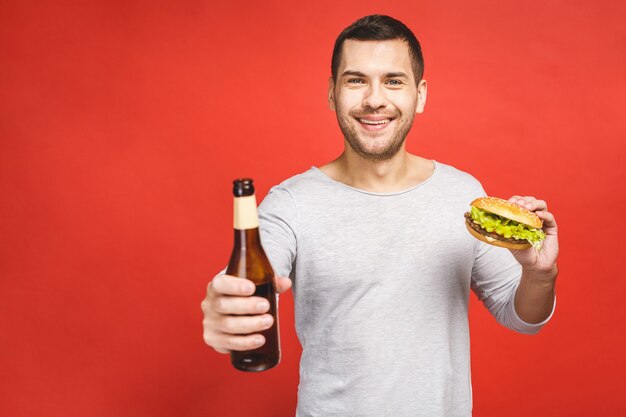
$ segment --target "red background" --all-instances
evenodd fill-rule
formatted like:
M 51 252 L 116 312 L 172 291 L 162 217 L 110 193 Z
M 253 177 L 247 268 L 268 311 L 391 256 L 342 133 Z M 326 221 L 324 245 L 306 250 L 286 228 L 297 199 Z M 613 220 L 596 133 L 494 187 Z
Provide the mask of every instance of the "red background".
M 230 180 L 242 174 L 256 178 L 259 197 L 281 180 L 338 156 L 343 144 L 333 113 L 327 109 L 326 90 L 332 44 L 337 34 L 357 17 L 375 12 L 390 14 L 410 25 L 424 46 L 429 95 L 425 114 L 418 117 L 408 141 L 409 151 L 468 170 L 481 180 L 489 193 L 505 197 L 518 193 L 546 198 L 561 227 L 561 249 L 557 315 L 540 335 L 528 338 L 499 327 L 472 295 L 471 316 L 474 405 L 476 416 L 624 416 L 624 276 L 621 258 L 626 227 L 620 217 L 626 208 L 624 155 L 626 88 L 626 8 L 623 1 L 434 2 L 388 0 L 381 6 L 372 1 L 312 2 L 168 1 L 33 2 L 1 1 L 0 7 L 0 416 L 293 416 L 296 402 L 299 347 L 293 328 L 292 295 L 280 297 L 284 362 L 276 369 L 262 374 L 244 374 L 231 369 L 228 360 L 203 344 L 200 305 L 208 280 L 225 265 L 232 245 Z

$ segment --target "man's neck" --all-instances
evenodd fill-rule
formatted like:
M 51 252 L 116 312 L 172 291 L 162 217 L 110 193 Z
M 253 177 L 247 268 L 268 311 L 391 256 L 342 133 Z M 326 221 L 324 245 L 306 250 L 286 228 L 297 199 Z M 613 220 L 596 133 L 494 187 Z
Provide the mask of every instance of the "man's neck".
M 328 176 L 337 181 L 358 189 L 373 192 L 397 192 L 412 188 L 429 178 L 433 174 L 434 166 L 432 161 L 410 154 L 403 149 L 394 156 L 388 160 L 380 161 L 366 159 L 348 149 L 339 157 L 339 158 L 319 168 Z

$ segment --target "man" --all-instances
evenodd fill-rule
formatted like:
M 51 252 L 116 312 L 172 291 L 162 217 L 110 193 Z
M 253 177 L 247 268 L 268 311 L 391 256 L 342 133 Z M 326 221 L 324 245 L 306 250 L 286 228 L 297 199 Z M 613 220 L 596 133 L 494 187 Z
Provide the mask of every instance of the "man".
M 470 201 L 485 193 L 479 183 L 471 176 L 442 163 L 411 155 L 405 149 L 405 140 L 416 114 L 424 111 L 427 91 L 420 45 L 410 29 L 391 17 L 375 15 L 361 18 L 341 33 L 335 44 L 328 98 L 345 139 L 345 150 L 338 159 L 294 177 L 273 188 L 260 206 L 262 242 L 278 275 L 277 286 L 283 292 L 294 282 L 296 329 L 303 348 L 297 412 L 298 416 L 471 416 L 471 395 L 469 341 L 467 314 L 470 287 L 502 325 L 523 333 L 536 333 L 549 318 L 554 307 L 558 247 L 556 222 L 543 201 L 530 197 L 513 197 L 509 200 L 533 211 L 543 220 L 547 237 L 541 250 L 510 251 L 483 244 L 469 235 L 462 222 Z M 209 285 L 203 305 L 205 341 L 219 352 L 254 349 L 265 341 L 257 332 L 273 325 L 266 301 L 250 296 L 255 291 L 252 282 L 219 274 Z

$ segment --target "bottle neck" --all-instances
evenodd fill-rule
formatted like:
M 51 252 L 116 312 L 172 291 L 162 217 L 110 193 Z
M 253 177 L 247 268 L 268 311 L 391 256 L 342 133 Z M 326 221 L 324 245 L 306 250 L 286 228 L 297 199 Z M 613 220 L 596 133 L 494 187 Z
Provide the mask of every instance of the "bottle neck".
M 234 247 L 239 249 L 245 252 L 248 247 L 257 247 L 261 245 L 260 235 L 258 227 L 253 229 L 249 229 L 243 230 L 234 229 Z
M 241 230 L 258 229 L 259 224 L 257 208 L 255 195 L 253 195 L 234 198 L 234 230 Z

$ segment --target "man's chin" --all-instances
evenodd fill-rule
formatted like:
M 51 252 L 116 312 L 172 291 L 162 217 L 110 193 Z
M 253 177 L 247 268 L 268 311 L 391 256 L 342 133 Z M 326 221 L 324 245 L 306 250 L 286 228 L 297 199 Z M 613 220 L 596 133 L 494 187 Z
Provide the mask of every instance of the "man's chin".
M 360 156 L 367 160 L 374 161 L 383 161 L 388 160 L 394 157 L 402 148 L 402 142 L 396 146 L 391 146 L 374 148 L 370 147 L 363 146 L 360 144 L 354 144 L 348 141 L 352 150 Z

